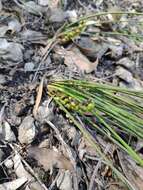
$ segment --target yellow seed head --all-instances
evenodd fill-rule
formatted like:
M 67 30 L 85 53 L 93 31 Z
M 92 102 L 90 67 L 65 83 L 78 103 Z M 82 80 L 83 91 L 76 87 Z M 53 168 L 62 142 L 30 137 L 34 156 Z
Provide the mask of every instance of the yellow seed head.
M 74 33 L 73 32 L 69 32 L 68 35 L 69 38 L 73 37 Z
M 67 98 L 65 98 L 64 101 L 65 104 L 69 102 L 69 99 Z
M 95 106 L 94 103 L 89 103 L 87 106 L 87 110 L 90 111 L 92 111 L 93 110 Z
M 71 105 L 69 103 L 65 105 L 69 110 L 71 107 Z
M 74 108 L 76 106 L 75 102 L 72 101 L 71 104 Z

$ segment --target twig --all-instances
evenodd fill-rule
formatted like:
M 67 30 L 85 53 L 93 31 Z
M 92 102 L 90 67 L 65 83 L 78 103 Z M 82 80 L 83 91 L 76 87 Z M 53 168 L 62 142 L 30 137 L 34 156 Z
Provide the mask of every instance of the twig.
M 68 153 L 70 159 L 74 167 L 76 166 L 76 163 L 74 158 L 70 149 L 62 137 L 59 131 L 51 121 L 47 120 L 46 121 L 46 122 L 56 133 L 59 140 L 66 149 Z
M 41 66 L 51 51 L 57 43 L 58 42 L 54 42 L 54 38 L 46 47 L 47 52 L 45 54 L 40 62 L 38 67 L 33 78 L 32 82 L 33 82 L 37 79 L 36 78 Z
M 43 89 L 44 78 L 46 77 L 43 76 L 39 86 L 36 98 L 36 101 L 34 106 L 33 113 L 34 117 L 36 118 L 37 113 L 39 106 L 39 105 L 41 101 Z
M 24 5 L 20 4 L 17 0 L 13 0 L 17 6 L 18 6 L 23 9 L 24 9 Z
M 4 116 L 5 106 L 6 108 L 7 103 L 5 103 L 1 109 L 0 112 L 0 125 L 2 123 Z
M 41 186 L 42 188 L 43 186 L 44 190 L 50 190 L 44 185 L 46 184 L 42 183 L 38 176 L 35 175 L 35 173 L 28 163 L 23 159 L 22 158 L 22 162 L 23 162 L 30 172 Z
M 54 180 L 53 181 L 49 188 L 49 190 L 52 190 L 54 186 L 56 183 L 56 182 L 60 175 L 60 171 L 58 171 L 58 173 Z
M 82 3 L 81 0 L 77 0 L 78 4 L 82 7 L 87 11 L 88 10 L 87 6 Z
M 89 188 L 88 190 L 92 190 L 94 184 L 95 178 L 97 174 L 98 170 L 101 165 L 102 161 L 102 157 L 98 162 L 94 169 L 92 176 L 90 181 Z M 109 152 L 111 145 L 112 144 L 107 144 L 107 145 L 104 152 L 106 154 Z
M 32 81 L 35 81 L 36 77 L 41 66 L 46 59 L 49 54 L 54 47 L 54 46 L 58 44 L 59 40 L 58 42 L 57 38 L 59 35 L 61 31 L 65 25 L 65 23 L 56 33 L 49 43 L 48 43 L 44 49 L 44 51 L 42 59 L 40 62 L 36 72 L 35 73 L 35 74 Z
M 70 149 L 62 137 L 59 131 L 55 125 L 51 122 L 48 120 L 46 120 L 46 122 L 56 133 L 60 142 L 62 143 L 60 144 L 64 144 L 63 145 L 66 149 L 68 153 L 69 157 L 70 160 L 74 168 L 75 172 L 73 173 L 74 175 L 74 189 L 77 190 L 78 190 L 77 174 L 76 171 L 76 162 L 74 158 Z
M 17 5 L 18 6 L 23 9 L 27 11 L 26 7 L 27 9 L 26 4 L 27 3 L 22 2 L 24 1 L 19 0 L 20 2 L 20 4 L 17 0 L 13 0 Z M 42 13 L 38 11 L 34 11 L 36 10 L 31 6 L 30 7 L 32 11 L 33 9 L 33 14 L 36 14 L 38 17 L 39 15 L 41 19 L 42 17 Z M 37 14 L 37 13 L 38 13 L 39 14 Z
M 46 185 L 42 183 L 38 176 L 35 175 L 35 173 L 28 163 L 21 157 L 21 160 L 27 168 L 32 176 L 34 177 L 44 190 L 48 190 L 49 189 L 45 186 Z M 12 149 L 16 155 L 17 153 L 18 155 L 18 153 L 17 149 L 16 151 L 12 144 L 9 144 Z

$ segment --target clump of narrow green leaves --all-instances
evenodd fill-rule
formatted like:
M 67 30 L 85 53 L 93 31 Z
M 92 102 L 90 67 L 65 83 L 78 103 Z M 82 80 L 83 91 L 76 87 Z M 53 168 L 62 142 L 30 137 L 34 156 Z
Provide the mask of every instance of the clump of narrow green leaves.
M 123 88 L 115 87 L 110 85 L 77 80 L 67 80 L 65 81 L 58 81 L 50 83 L 48 86 L 49 93 L 62 110 L 66 113 L 73 122 L 81 131 L 84 135 L 91 143 L 96 149 L 106 162 L 115 171 L 116 175 L 118 172 L 103 154 L 99 147 L 101 146 L 96 144 L 92 136 L 86 128 L 82 128 L 76 118 L 77 115 L 81 117 L 83 122 L 90 127 L 95 128 L 96 131 L 105 136 L 114 143 L 120 148 L 125 151 L 139 164 L 143 167 L 143 160 L 136 152 L 128 143 L 128 139 L 123 139 L 124 134 L 126 134 L 126 137 L 131 136 L 135 137 L 138 139 L 143 139 L 143 91 L 136 91 Z M 93 122 L 93 117 L 98 122 Z M 123 175 L 119 177 L 123 179 Z
M 111 12 L 109 11 L 107 12 L 100 12 L 83 17 L 80 18 L 76 21 L 69 24 L 65 24 L 65 25 L 62 30 L 58 36 L 60 43 L 66 43 L 72 40 L 78 36 L 83 32 L 86 30 L 87 26 L 92 25 L 92 24 L 98 27 L 99 23 L 101 25 L 107 23 L 118 23 L 118 24 L 123 21 L 118 20 L 110 21 L 107 19 L 103 21 L 99 21 L 102 16 L 110 15 L 109 14 L 115 17 L 119 17 L 123 15 L 127 15 L 132 18 L 135 16 L 143 16 L 143 13 L 139 12 L 131 12 L 119 11 L 115 11 Z M 143 39 L 142 34 L 132 33 L 128 30 L 129 31 L 122 30 L 124 31 L 110 31 L 105 32 L 101 30 L 98 35 L 111 36 L 117 35 L 120 36 L 124 36 L 131 37 L 129 38 L 136 40 L 134 41 L 141 40 Z M 140 25 L 143 23 L 141 22 L 136 22 L 136 25 Z M 93 35 L 93 37 L 97 34 L 97 30 L 94 35 L 94 31 L 92 35 Z M 96 17 L 96 21 L 95 19 Z
M 84 113 L 83 114 L 87 112 L 88 111 L 93 111 L 95 106 L 93 101 L 83 101 L 82 103 L 75 99 L 70 96 L 66 95 L 65 95 L 62 93 L 58 93 L 58 97 L 57 95 L 56 100 L 60 101 L 68 110 L 75 111 L 80 113 Z
M 76 24 L 70 27 L 71 26 L 64 28 L 64 30 L 61 34 L 60 32 L 59 38 L 61 43 L 65 43 L 70 41 L 71 40 L 72 40 L 76 37 L 80 35 L 82 31 L 84 31 L 86 27 L 86 23 L 83 19 L 83 21 L 80 21 Z

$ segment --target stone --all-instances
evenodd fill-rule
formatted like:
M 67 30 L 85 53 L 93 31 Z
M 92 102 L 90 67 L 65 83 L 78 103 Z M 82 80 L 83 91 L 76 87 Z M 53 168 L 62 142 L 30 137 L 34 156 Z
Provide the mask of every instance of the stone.
M 26 72 L 29 71 L 33 71 L 34 67 L 35 66 L 33 62 L 28 62 L 26 63 L 25 64 L 24 69 Z

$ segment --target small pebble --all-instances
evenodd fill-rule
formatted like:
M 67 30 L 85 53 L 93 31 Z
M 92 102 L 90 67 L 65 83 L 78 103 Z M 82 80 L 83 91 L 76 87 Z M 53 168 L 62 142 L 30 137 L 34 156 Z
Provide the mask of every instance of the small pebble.
M 6 81 L 5 76 L 1 74 L 0 75 L 0 84 L 4 84 Z
M 66 12 L 66 16 L 69 20 L 71 22 L 76 22 L 77 20 L 77 14 L 75 10 L 69 10 L 67 11 Z
M 38 4 L 42 6 L 48 6 L 49 4 L 49 0 L 38 0 Z
M 116 70 L 116 76 L 128 83 L 132 83 L 133 79 L 132 73 L 126 69 L 120 66 L 118 66 Z
M 13 161 L 10 159 L 9 159 L 5 161 L 4 164 L 8 169 L 12 168 L 13 166 Z
M 136 79 L 133 79 L 131 83 L 125 83 L 124 81 L 120 81 L 119 86 L 124 88 L 128 88 L 139 91 L 139 90 L 143 90 L 143 86 L 142 82 Z
M 49 19 L 49 21 L 53 23 L 54 22 L 58 23 L 62 23 L 64 21 L 65 17 L 65 13 L 60 9 L 53 9 L 51 13 L 51 15 Z
M 30 61 L 32 57 L 34 53 L 34 51 L 32 50 L 26 50 L 24 53 L 24 59 L 28 61 L 29 59 Z
M 121 59 L 117 62 L 115 63 L 118 65 L 120 65 L 126 67 L 127 69 L 131 69 L 132 68 L 133 69 L 135 65 L 135 62 L 131 61 L 128 57 L 125 57 Z
M 36 128 L 34 124 L 34 118 L 30 116 L 27 116 L 27 118 L 26 116 L 19 127 L 18 132 L 18 139 L 20 142 L 20 143 L 24 144 L 28 144 L 32 142 L 36 135 Z
M 21 25 L 19 21 L 15 19 L 14 19 L 8 23 L 8 29 L 13 31 L 20 32 L 21 28 Z
M 24 69 L 26 72 L 29 71 L 33 71 L 34 67 L 35 66 L 33 62 L 27 62 L 24 67 Z

